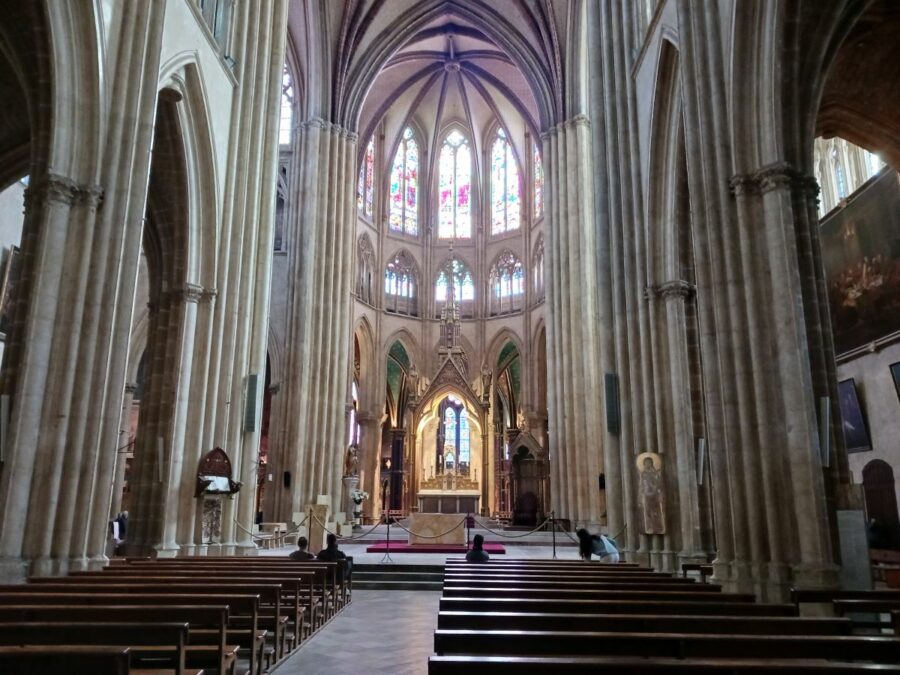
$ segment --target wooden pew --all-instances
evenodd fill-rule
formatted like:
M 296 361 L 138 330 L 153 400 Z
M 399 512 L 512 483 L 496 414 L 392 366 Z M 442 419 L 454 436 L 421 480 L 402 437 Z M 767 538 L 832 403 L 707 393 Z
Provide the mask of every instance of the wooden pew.
M 464 597 L 456 598 L 442 597 L 439 602 L 440 611 L 497 611 L 596 614 L 626 614 L 630 613 L 738 616 L 797 616 L 797 607 L 792 604 L 763 604 L 752 601 L 737 602 L 733 601 L 720 602 L 702 601 L 673 601 L 650 599 L 625 603 L 615 600 L 516 598 Z M 715 600 L 719 596 L 714 596 L 709 600 Z
M 764 653 L 768 658 L 791 659 L 837 659 L 900 663 L 900 638 L 891 636 L 745 635 L 587 631 L 579 632 L 554 631 L 468 630 L 452 630 L 436 629 L 434 641 L 436 654 L 543 656 L 550 655 L 572 655 L 641 656 L 671 658 L 754 658 Z
M 75 592 L 94 595 L 136 593 L 151 593 L 168 594 L 173 592 L 257 595 L 259 599 L 256 612 L 251 616 L 231 612 L 230 621 L 249 629 L 251 636 L 255 636 L 260 625 L 271 626 L 274 632 L 276 645 L 283 643 L 287 617 L 281 617 L 281 586 L 277 584 L 241 583 L 230 584 L 201 581 L 190 581 L 183 582 L 168 580 L 162 583 L 111 583 L 117 580 L 80 581 L 77 577 L 62 578 L 43 578 L 31 584 L 0 586 L 0 593 L 10 594 L 19 593 Z M 251 638 L 251 674 L 255 675 L 260 671 L 261 655 L 258 641 Z M 209 650 L 203 645 L 190 645 L 189 652 L 191 659 L 198 659 Z M 271 609 L 267 610 L 263 603 L 267 603 Z
M 225 606 L 229 608 L 229 623 L 233 614 L 251 615 L 255 631 L 258 614 L 259 595 L 249 594 L 157 593 L 103 593 L 89 594 L 72 587 L 65 591 L 40 591 L 44 586 L 27 585 L 16 588 L 31 588 L 31 592 L 0 592 L 0 611 L 9 606 L 23 606 L 27 605 L 44 606 L 64 605 L 88 607 L 113 606 L 209 606 L 218 607 Z M 211 657 L 221 674 L 231 671 L 238 657 L 239 646 L 225 644 L 223 630 L 222 641 L 214 647 L 214 653 L 209 655 L 209 648 L 200 645 L 187 647 L 187 658 L 191 665 L 202 665 Z M 251 666 L 255 673 L 256 660 L 252 659 Z
M 128 565 L 138 567 L 148 566 L 163 569 L 196 567 L 213 571 L 217 573 L 233 571 L 237 567 L 242 574 L 251 570 L 282 571 L 312 571 L 317 575 L 314 584 L 320 597 L 324 614 L 322 622 L 331 618 L 346 602 L 350 595 L 348 578 L 342 586 L 337 583 L 336 563 L 313 561 L 305 562 L 279 558 L 246 558 L 196 557 L 191 558 L 157 559 L 141 559 L 129 560 Z
M 563 576 L 574 578 L 607 578 L 644 580 L 667 579 L 678 579 L 680 583 L 693 583 L 694 579 L 679 577 L 673 577 L 670 573 L 656 572 L 648 572 L 641 570 L 622 571 L 602 569 L 597 566 L 587 566 L 583 568 L 567 569 L 562 570 L 551 568 L 513 568 L 509 569 L 495 568 L 488 565 L 462 567 L 464 566 L 445 567 L 444 576 L 475 575 L 486 577 L 505 577 L 514 576 L 519 577 L 556 578 Z
M 212 581 L 218 584 L 280 584 L 282 588 L 282 602 L 280 611 L 293 621 L 293 631 L 284 635 L 283 649 L 277 650 L 279 659 L 299 645 L 303 637 L 302 631 L 304 624 L 304 609 L 311 606 L 313 600 L 312 573 L 303 573 L 306 578 L 294 573 L 263 573 L 253 572 L 240 576 L 224 576 L 216 575 Z M 171 571 L 160 571 L 155 568 L 142 568 L 135 570 L 118 568 L 114 571 L 84 572 L 61 578 L 50 578 L 32 579 L 34 583 L 62 582 L 77 583 L 97 580 L 129 584 L 150 583 L 159 584 L 171 582 L 177 585 L 195 584 L 197 580 L 210 581 L 210 575 L 203 569 L 194 569 Z M 234 630 L 229 634 L 242 640 L 242 646 L 250 647 L 249 642 L 250 635 L 248 630 Z M 257 631 L 256 639 L 264 638 L 265 630 Z M 265 626 L 265 619 L 261 617 L 262 625 Z
M 844 618 L 728 616 L 653 614 L 578 614 L 574 613 L 485 611 L 481 612 L 439 611 L 437 625 L 439 629 L 491 630 L 501 628 L 505 630 L 598 631 L 602 632 L 703 633 L 763 635 L 851 635 L 852 622 Z
M 754 659 L 689 659 L 591 656 L 587 657 L 547 657 L 471 656 L 430 656 L 428 671 L 429 675 L 518 675 L 575 674 L 582 675 L 602 673 L 635 673 L 655 675 L 667 675 L 671 673 L 699 673 L 739 675 L 784 675 L 809 674 L 842 675 L 900 673 L 900 667 L 891 665 L 829 661 L 819 659 L 799 660 L 760 658 Z
M 128 675 L 136 672 L 130 669 L 130 655 L 127 647 L 102 646 L 62 646 L 27 645 L 23 646 L 0 646 L 0 671 L 5 675 L 70 675 L 83 673 L 93 675 Z
M 612 580 L 574 579 L 539 580 L 516 578 L 487 579 L 475 577 L 445 578 L 443 588 L 445 592 L 459 588 L 467 588 L 501 590 L 514 589 L 530 590 L 534 589 L 551 591 L 556 590 L 569 590 L 644 591 L 708 593 L 718 593 L 722 590 L 720 585 L 689 583 L 691 584 L 677 583 L 680 579 L 636 582 L 616 579 Z
M 205 627 L 212 633 L 212 644 L 220 645 L 222 651 L 227 650 L 226 629 L 228 622 L 228 607 L 224 605 L 220 606 L 170 605 L 146 606 L 128 605 L 101 605 L 95 606 L 73 605 L 22 605 L 0 604 L 0 623 L 25 624 L 45 622 L 85 623 L 89 624 L 112 623 L 141 627 L 146 624 L 156 624 L 174 621 L 186 623 L 190 626 Z
M 165 660 L 167 664 L 175 666 L 173 672 L 177 675 L 196 675 L 197 670 L 185 671 L 185 650 L 188 640 L 188 624 L 175 622 L 161 623 L 146 622 L 134 623 L 104 622 L 67 622 L 49 621 L 45 622 L 32 622 L 0 623 L 0 646 L 29 645 L 92 645 L 129 647 L 132 665 L 143 659 Z M 163 675 L 163 671 L 159 670 L 157 675 Z
M 681 567 L 683 577 L 687 577 L 689 572 L 698 572 L 701 578 L 701 582 L 705 582 L 707 577 L 714 575 L 714 569 L 711 564 L 695 563 L 683 563 Z
M 702 586 L 688 590 L 665 590 L 605 589 L 601 587 L 573 588 L 551 588 L 543 587 L 529 588 L 518 586 L 504 587 L 497 585 L 480 586 L 470 585 L 444 587 L 443 592 L 444 597 L 534 598 L 572 598 L 627 601 L 632 600 L 685 600 L 719 602 L 752 602 L 756 599 L 751 593 L 721 593 L 718 588 L 708 588 L 704 590 Z

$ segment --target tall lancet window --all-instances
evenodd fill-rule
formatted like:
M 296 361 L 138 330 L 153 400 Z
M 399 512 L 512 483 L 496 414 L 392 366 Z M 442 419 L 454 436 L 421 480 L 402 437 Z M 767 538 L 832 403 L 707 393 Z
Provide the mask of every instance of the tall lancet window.
M 497 259 L 492 267 L 490 275 L 491 292 L 490 305 L 490 315 L 496 315 L 516 311 L 522 308 L 524 297 L 524 271 L 520 260 L 510 251 L 504 251 Z
M 375 145 L 374 134 L 370 139 L 360 168 L 358 181 L 357 202 L 358 210 L 368 217 L 372 217 L 374 204 L 374 175 Z
M 442 422 L 438 435 L 437 466 L 442 467 L 445 472 L 454 471 L 468 475 L 471 461 L 471 434 L 467 410 L 460 399 L 451 394 L 441 402 L 439 409 L 443 411 L 440 418 Z
M 544 175 L 541 154 L 537 144 L 533 144 L 533 177 L 534 181 L 533 185 L 534 193 L 534 219 L 536 220 L 542 217 L 544 212 Z
M 459 308 L 461 317 L 470 318 L 474 315 L 474 306 L 475 288 L 472 274 L 462 261 L 455 258 L 446 263 L 437 278 L 435 285 L 435 316 L 440 318 L 442 306 L 448 299 L 451 280 L 453 285 L 453 293 Z
M 389 224 L 390 230 L 414 236 L 417 235 L 417 194 L 419 155 L 418 147 L 411 128 L 406 127 L 396 152 L 393 164 L 390 187 L 390 207 Z
M 417 316 L 417 288 L 418 284 L 416 263 L 408 251 L 399 251 L 386 266 L 385 275 L 385 310 L 390 312 L 412 316 Z
M 467 138 L 455 129 L 448 134 L 442 146 L 439 158 L 439 217 L 438 232 L 440 239 L 471 238 L 471 183 L 472 161 L 471 152 Z
M 294 87 L 291 74 L 288 68 L 287 64 L 284 65 L 282 80 L 282 93 L 280 111 L 279 142 L 282 145 L 290 145 L 292 140 L 293 130 Z
M 495 235 L 518 229 L 520 224 L 520 209 L 521 211 L 519 173 L 511 144 L 508 140 L 504 130 L 499 128 L 491 149 L 491 184 L 492 218 L 491 233 Z

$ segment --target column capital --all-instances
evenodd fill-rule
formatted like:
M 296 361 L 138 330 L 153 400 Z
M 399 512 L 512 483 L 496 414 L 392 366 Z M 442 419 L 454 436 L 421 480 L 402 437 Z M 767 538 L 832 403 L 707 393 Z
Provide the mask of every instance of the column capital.
M 696 285 L 681 279 L 664 282 L 656 285 L 648 285 L 644 290 L 644 295 L 645 299 L 650 300 L 657 298 L 662 298 L 666 300 L 673 299 L 687 300 L 696 293 Z
M 735 174 L 729 181 L 729 186 L 733 194 L 738 197 L 750 194 L 763 194 L 776 189 L 784 189 L 797 191 L 804 194 L 810 198 L 817 198 L 819 191 L 819 187 L 815 178 L 800 171 L 787 162 L 783 161 L 777 161 L 764 166 L 748 174 Z
M 217 289 L 203 289 L 200 298 L 200 302 L 212 304 L 215 300 L 218 294 Z
M 186 303 L 199 303 L 204 294 L 204 289 L 202 286 L 190 283 L 186 283 L 183 288 L 178 288 L 170 290 L 170 298 L 174 301 L 183 301 Z
M 137 383 L 127 382 L 124 386 L 124 390 L 125 394 L 129 394 L 132 395 L 136 392 L 138 387 Z
M 25 191 L 25 200 L 27 204 L 37 199 L 45 199 L 46 201 L 71 206 L 86 205 L 93 209 L 99 208 L 103 195 L 103 189 L 97 185 L 87 185 L 81 184 L 69 178 L 58 174 L 49 173 L 44 176 L 33 179 Z

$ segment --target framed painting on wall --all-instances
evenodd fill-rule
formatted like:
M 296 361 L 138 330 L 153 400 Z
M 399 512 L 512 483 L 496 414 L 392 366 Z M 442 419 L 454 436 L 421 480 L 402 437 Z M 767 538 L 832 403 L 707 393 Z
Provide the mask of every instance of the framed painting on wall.
M 858 452 L 872 449 L 871 441 L 862 407 L 858 395 L 854 378 L 838 382 L 838 389 L 839 402 L 842 419 L 842 428 L 848 452 Z
M 900 362 L 898 362 L 890 365 L 890 369 L 898 399 L 900 399 Z

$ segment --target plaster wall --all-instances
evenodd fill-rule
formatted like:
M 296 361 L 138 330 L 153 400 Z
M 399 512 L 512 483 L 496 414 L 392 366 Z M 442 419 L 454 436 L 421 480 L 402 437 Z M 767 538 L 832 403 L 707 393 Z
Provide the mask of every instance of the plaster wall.
M 871 460 L 880 459 L 886 462 L 894 469 L 895 487 L 900 503 L 900 396 L 894 385 L 889 365 L 900 361 L 900 342 L 896 342 L 879 351 L 864 355 L 838 365 L 838 380 L 855 379 L 860 402 L 866 415 L 873 450 L 848 454 L 854 483 L 862 483 L 862 470 Z

